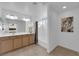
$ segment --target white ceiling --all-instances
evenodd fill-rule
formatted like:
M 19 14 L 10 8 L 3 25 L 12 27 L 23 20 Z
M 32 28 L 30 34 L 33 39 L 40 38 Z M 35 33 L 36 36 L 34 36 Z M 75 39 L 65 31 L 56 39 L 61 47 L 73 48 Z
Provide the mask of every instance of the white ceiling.
M 32 18 L 32 20 L 40 20 L 38 19 L 44 16 L 47 16 L 46 12 L 47 14 L 47 3 L 43 3 L 39 2 L 35 3 L 36 2 L 0 2 L 0 8 L 5 9 L 3 10 L 12 11 L 10 12 L 9 13 L 17 15 L 19 14 L 20 16 L 20 14 L 23 15 L 23 14 Z
M 6 9 L 13 10 L 11 11 L 16 11 L 21 13 L 30 14 L 31 10 L 32 12 L 34 8 L 34 12 L 36 8 L 37 9 L 37 8 L 41 6 L 41 7 L 47 4 L 43 2 L 44 3 L 39 2 L 35 3 L 36 2 L 0 2 L 0 7 Z M 36 10 L 36 11 L 37 11 L 37 10 Z
M 6 5 L 6 6 L 10 5 L 14 5 L 16 7 L 20 8 L 24 8 L 28 6 L 29 6 L 42 5 L 40 6 L 44 5 L 51 4 L 54 9 L 59 11 L 60 10 L 62 9 L 62 6 L 67 6 L 69 10 L 70 9 L 78 8 L 79 6 L 79 2 L 0 2 L 0 5 Z
M 30 14 L 32 10 L 32 13 L 34 8 L 35 13 L 38 9 L 36 11 L 36 7 L 37 9 L 40 5 L 40 7 L 44 6 L 48 6 L 49 5 L 50 7 L 50 4 L 53 9 L 54 10 L 59 13 L 64 12 L 68 10 L 72 10 L 78 8 L 79 8 L 79 2 L 0 2 L 0 7 L 7 9 L 10 9 L 15 11 L 19 11 L 21 13 Z M 67 8 L 66 9 L 62 9 L 62 6 L 67 6 Z
M 75 10 L 73 9 L 79 8 L 79 2 L 51 2 L 50 5 L 51 3 L 52 7 L 55 11 L 60 13 L 63 12 L 70 10 Z M 68 7 L 65 9 L 61 8 L 64 6 Z

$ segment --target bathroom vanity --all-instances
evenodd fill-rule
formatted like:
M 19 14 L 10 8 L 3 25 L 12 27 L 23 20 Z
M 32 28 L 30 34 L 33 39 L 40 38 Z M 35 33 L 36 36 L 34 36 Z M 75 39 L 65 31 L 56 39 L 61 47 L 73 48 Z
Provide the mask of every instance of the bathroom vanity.
M 25 47 L 26 46 L 30 45 L 34 43 L 34 34 L 26 33 L 17 33 L 13 34 L 8 34 L 0 35 L 0 54 L 1 54 L 14 50 Z
M 0 54 L 1 54 L 14 50 L 25 47 L 26 46 L 30 45 L 34 43 L 35 43 L 35 37 L 34 39 L 35 35 L 35 26 L 34 22 L 31 21 L 30 16 L 25 15 L 17 13 L 18 12 L 8 10 L 1 8 L 0 21 Z M 25 19 L 27 20 L 24 20 Z

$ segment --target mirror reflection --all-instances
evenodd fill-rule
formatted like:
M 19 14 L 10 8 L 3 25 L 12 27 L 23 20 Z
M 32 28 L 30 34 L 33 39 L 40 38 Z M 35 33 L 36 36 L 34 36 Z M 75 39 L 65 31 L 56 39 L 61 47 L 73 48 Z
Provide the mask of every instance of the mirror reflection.
M 34 33 L 34 23 L 32 22 L 31 21 L 30 17 L 28 17 L 24 15 L 16 13 L 12 11 L 9 12 L 9 11 L 3 9 L 3 12 L 1 17 L 0 18 L 0 32 L 3 33 L 20 33 L 24 32 L 29 33 Z

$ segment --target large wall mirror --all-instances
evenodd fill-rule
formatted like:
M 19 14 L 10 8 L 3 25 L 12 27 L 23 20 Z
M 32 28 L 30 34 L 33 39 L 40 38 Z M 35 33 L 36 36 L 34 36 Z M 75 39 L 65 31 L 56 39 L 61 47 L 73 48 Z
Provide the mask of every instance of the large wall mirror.
M 2 15 L 0 18 L 0 32 L 7 33 L 19 33 L 23 32 L 26 33 L 24 32 L 30 33 L 34 33 L 34 24 L 35 23 L 31 22 L 31 20 L 30 16 L 22 14 L 19 13 L 14 11 L 3 9 L 2 10 L 1 16 Z

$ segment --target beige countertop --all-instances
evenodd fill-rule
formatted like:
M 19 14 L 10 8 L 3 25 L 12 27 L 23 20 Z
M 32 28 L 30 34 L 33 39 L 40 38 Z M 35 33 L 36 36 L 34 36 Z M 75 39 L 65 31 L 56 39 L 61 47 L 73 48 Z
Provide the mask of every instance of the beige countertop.
M 28 34 L 26 35 L 31 34 L 35 34 L 33 33 L 3 33 L 5 34 L 0 34 L 0 37 L 4 37 L 11 36 L 22 35 Z

